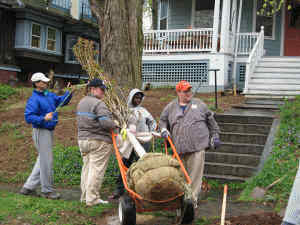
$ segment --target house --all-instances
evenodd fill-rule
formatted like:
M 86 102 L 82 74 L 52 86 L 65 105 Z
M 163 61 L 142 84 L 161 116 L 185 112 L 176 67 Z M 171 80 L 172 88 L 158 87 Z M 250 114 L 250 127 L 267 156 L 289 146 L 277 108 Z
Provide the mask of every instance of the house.
M 143 71 L 142 76 L 144 86 L 148 83 L 154 86 L 171 86 L 183 78 L 190 81 L 195 88 L 199 86 L 198 92 L 213 92 L 215 83 L 214 74 L 210 69 L 220 69 L 217 73 L 217 88 L 221 91 L 235 86 L 249 96 L 279 95 L 284 96 L 292 96 L 300 94 L 300 15 L 300 3 L 296 2 L 292 10 L 288 10 L 286 5 L 283 5 L 281 10 L 274 15 L 258 15 L 257 11 L 263 6 L 264 0 L 158 0 L 158 27 L 154 30 L 144 31 Z
M 96 21 L 92 16 L 88 0 L 52 0 L 48 1 L 42 0 L 0 0 L 0 82 L 8 83 L 11 80 L 17 80 L 26 81 L 30 79 L 32 73 L 40 71 L 48 75 L 52 70 L 55 78 L 76 79 L 80 78 L 87 79 L 86 73 L 82 70 L 71 49 L 79 37 L 86 38 L 95 42 L 96 48 L 99 48 L 99 35 Z

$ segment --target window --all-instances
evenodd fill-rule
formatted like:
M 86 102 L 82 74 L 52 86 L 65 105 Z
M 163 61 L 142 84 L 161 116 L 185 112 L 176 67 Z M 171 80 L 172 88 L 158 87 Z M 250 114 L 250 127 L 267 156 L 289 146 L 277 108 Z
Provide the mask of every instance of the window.
M 69 35 L 67 35 L 66 46 L 65 62 L 68 63 L 78 64 L 79 63 L 76 58 L 76 57 L 73 52 L 73 46 L 77 43 L 78 37 Z M 94 43 L 95 47 L 94 48 L 95 50 L 99 50 L 99 44 L 95 42 Z M 99 55 L 96 55 L 96 61 L 98 61 Z
M 32 32 L 31 43 L 31 47 L 37 48 L 41 48 L 41 26 L 38 24 L 32 23 Z
M 160 30 L 166 30 L 167 28 L 167 24 L 168 8 L 168 0 L 161 0 L 160 5 Z
M 257 12 L 263 7 L 264 1 L 265 0 L 257 0 L 257 5 L 255 13 L 256 15 L 255 30 L 256 32 L 260 32 L 261 28 L 261 26 L 264 26 L 264 33 L 265 37 L 269 38 L 274 39 L 275 17 L 275 15 L 267 15 L 267 13 L 266 13 L 262 15 L 258 15 Z M 271 9 L 267 8 L 266 7 L 265 12 L 270 12 Z
M 73 47 L 77 42 L 77 37 L 72 36 L 68 36 L 67 38 L 66 55 L 66 62 L 73 63 L 78 63 L 72 49 Z
M 47 38 L 47 50 L 52 51 L 56 51 L 56 29 L 55 29 L 48 27 Z
M 214 2 L 216 1 L 212 0 L 197 0 L 196 3 L 196 11 L 203 10 L 214 10 Z

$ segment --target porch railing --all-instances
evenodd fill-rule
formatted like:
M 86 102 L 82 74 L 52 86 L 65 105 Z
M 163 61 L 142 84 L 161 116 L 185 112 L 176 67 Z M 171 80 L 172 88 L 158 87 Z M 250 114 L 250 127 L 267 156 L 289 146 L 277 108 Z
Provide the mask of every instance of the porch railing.
M 246 66 L 245 83 L 244 93 L 247 93 L 248 91 L 248 85 L 250 77 L 250 76 L 254 71 L 255 68 L 258 63 L 258 62 L 262 57 L 264 54 L 264 27 L 262 26 L 256 42 L 255 43 L 253 48 L 250 53 Z
M 255 44 L 256 44 L 259 34 L 260 33 L 255 32 L 251 32 L 249 33 L 237 33 L 237 37 L 236 37 L 238 41 L 237 50 L 237 54 L 240 55 L 246 55 L 250 54 L 250 53 L 253 49 Z
M 143 48 L 144 53 L 167 52 L 165 53 L 172 52 L 199 52 L 203 51 L 208 52 L 212 50 L 212 38 L 213 28 L 203 28 L 201 29 L 187 29 L 165 30 L 156 30 L 144 31 L 144 50 Z
M 65 10 L 70 10 L 71 6 L 71 0 L 52 0 L 51 3 L 52 6 L 58 8 Z

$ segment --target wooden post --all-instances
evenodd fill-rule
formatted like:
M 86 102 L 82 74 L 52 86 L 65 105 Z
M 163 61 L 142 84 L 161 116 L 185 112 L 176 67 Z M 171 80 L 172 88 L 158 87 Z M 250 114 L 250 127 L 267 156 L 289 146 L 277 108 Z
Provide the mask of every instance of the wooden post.
M 226 206 L 227 195 L 228 187 L 226 183 L 224 187 L 223 202 L 222 206 L 221 219 L 221 225 L 224 225 L 225 223 Z

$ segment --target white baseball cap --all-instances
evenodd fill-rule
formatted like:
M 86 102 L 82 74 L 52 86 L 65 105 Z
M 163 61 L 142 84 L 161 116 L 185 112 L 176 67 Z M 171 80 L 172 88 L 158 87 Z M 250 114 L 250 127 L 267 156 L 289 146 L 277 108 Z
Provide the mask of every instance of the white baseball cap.
M 48 82 L 51 80 L 45 76 L 46 75 L 40 72 L 36 72 L 38 73 L 34 73 L 31 78 L 31 81 L 34 82 L 42 81 L 44 82 Z

